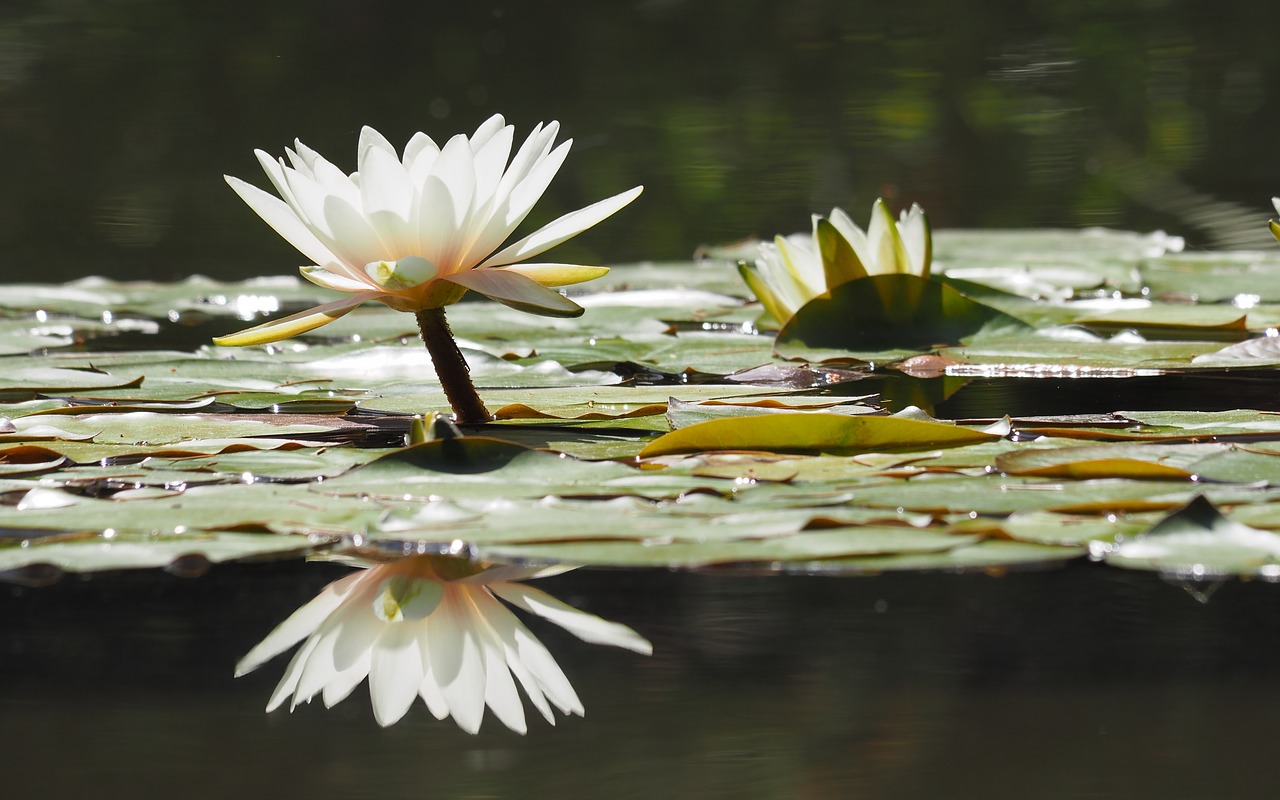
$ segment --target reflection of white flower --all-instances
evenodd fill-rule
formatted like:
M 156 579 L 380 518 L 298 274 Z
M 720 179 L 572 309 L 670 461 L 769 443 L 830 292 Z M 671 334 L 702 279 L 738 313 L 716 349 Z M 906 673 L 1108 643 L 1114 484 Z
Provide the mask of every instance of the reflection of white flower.
M 342 700 L 368 675 L 375 719 L 383 726 L 399 721 L 419 695 L 437 720 L 451 715 L 460 727 L 472 734 L 479 730 L 486 704 L 506 726 L 523 734 L 526 730 L 524 708 L 516 688 L 517 680 L 541 714 L 554 725 L 551 704 L 566 714 L 584 714 L 581 701 L 549 652 L 498 598 L 557 624 L 585 641 L 651 654 L 652 645 L 629 628 L 574 609 L 545 593 L 513 581 L 563 572 L 563 568 L 479 567 L 461 560 L 434 556 L 415 556 L 363 570 L 330 584 L 319 596 L 295 612 L 240 661 L 236 676 L 249 672 L 304 639 L 266 707 L 272 711 L 292 695 L 291 709 L 320 693 L 327 708 Z
M 552 148 L 559 124 L 536 127 L 509 162 L 514 130 L 495 114 L 469 137 L 459 133 L 441 147 L 421 131 L 411 138 L 401 154 L 378 132 L 366 126 L 360 135 L 357 171 L 349 175 L 300 142 L 279 161 L 258 150 L 257 155 L 279 198 L 229 175 L 227 181 L 250 207 L 313 263 L 300 269 L 305 278 L 323 287 L 349 294 L 347 298 L 215 340 L 222 345 L 260 344 L 303 333 L 338 318 L 366 301 L 377 300 L 397 310 L 414 312 L 447 306 L 471 290 L 520 309 L 555 316 L 576 316 L 583 309 L 550 288 L 587 281 L 608 272 L 607 268 L 547 263 L 521 264 L 607 218 L 639 195 L 640 186 L 560 217 L 527 236 L 498 250 L 532 209 L 566 158 L 571 140 Z
M 812 233 L 775 237 L 774 242 L 760 243 L 758 257 L 753 264 L 740 264 L 741 275 L 777 323 L 785 323 L 804 304 L 842 283 L 863 277 L 887 274 L 910 274 L 928 278 L 932 257 L 930 228 L 923 210 L 915 204 L 895 222 L 885 202 L 878 198 L 873 206 L 869 227 L 865 232 L 841 209 L 834 208 L 828 218 L 814 215 Z

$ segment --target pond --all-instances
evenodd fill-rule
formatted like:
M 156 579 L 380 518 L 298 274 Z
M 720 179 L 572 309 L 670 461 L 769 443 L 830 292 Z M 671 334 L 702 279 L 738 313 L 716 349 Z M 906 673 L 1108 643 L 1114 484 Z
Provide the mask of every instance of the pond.
M 1279 401 L 1280 245 L 1268 230 L 1280 167 L 1273 157 L 1280 55 L 1255 3 L 1139 2 L 1022 10 L 990 2 L 971 16 L 939 4 L 696 2 L 470 4 L 226 3 L 195 8 L 149 0 L 85 4 L 29 0 L 0 9 L 0 141 L 11 155 L 0 202 L 0 736 L 11 797 L 62 796 L 121 786 L 134 796 L 539 797 L 1235 797 L 1265 793 L 1270 720 L 1280 709 Z M 616 214 L 551 252 L 557 275 L 476 283 L 447 313 L 479 397 L 498 422 L 431 419 L 461 408 L 437 348 L 428 357 L 410 316 L 371 302 L 320 328 L 307 310 L 352 290 L 321 274 L 316 287 L 288 276 L 302 258 L 233 195 L 224 173 L 271 190 L 253 149 L 280 155 L 297 137 L 350 172 L 377 127 L 398 152 L 414 133 L 503 137 L 495 112 L 514 128 L 514 148 L 551 119 L 574 149 L 512 240 L 608 197 Z M 399 299 L 450 277 L 416 252 L 368 262 L 377 297 Z M 768 259 L 808 249 L 826 282 L 791 309 Z M 879 274 L 833 207 L 885 242 L 904 274 Z M 228 335 L 296 313 L 307 323 L 277 343 Z

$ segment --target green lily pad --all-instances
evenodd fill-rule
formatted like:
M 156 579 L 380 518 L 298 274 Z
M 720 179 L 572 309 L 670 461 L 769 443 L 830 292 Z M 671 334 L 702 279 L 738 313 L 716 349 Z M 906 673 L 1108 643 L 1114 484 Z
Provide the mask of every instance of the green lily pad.
M 251 558 L 298 556 L 315 549 L 306 537 L 275 536 L 192 530 L 170 534 L 136 534 L 112 532 L 79 537 L 63 537 L 47 542 L 33 541 L 27 546 L 0 546 L 0 580 L 22 580 L 21 570 L 38 565 L 49 565 L 65 572 L 87 572 L 107 570 L 171 567 L 182 563 L 181 571 L 197 573 L 209 564 Z
M 608 566 L 651 567 L 703 567 L 716 564 L 745 564 L 753 562 L 788 562 L 821 560 L 872 555 L 945 552 L 977 541 L 982 537 L 952 535 L 941 532 L 899 527 L 862 527 L 809 532 L 775 538 L 726 542 L 699 542 L 664 544 L 637 542 L 583 542 L 559 545 L 496 546 L 480 548 L 480 555 L 487 559 L 522 562 L 591 564 Z
M 815 358 L 890 350 L 895 348 L 928 349 L 940 344 L 952 344 L 975 337 L 1029 330 L 1026 324 L 1009 315 L 969 298 L 937 279 L 923 279 L 913 275 L 894 274 L 873 276 L 846 282 L 806 304 L 784 325 L 777 338 L 776 349 L 783 356 L 793 358 Z

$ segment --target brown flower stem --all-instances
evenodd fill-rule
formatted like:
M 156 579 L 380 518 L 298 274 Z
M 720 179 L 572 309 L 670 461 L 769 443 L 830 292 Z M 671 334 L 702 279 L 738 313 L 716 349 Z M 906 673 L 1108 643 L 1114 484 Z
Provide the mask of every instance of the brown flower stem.
M 442 307 L 419 310 L 416 316 L 422 339 L 429 353 L 444 391 L 453 409 L 458 424 L 477 424 L 489 422 L 492 418 L 479 396 L 469 376 L 469 368 L 453 336 Z

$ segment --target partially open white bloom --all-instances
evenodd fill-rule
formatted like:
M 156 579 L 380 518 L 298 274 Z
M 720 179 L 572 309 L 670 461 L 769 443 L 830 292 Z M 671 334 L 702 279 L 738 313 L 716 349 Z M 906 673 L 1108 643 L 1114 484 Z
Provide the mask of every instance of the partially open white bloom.
M 299 141 L 280 159 L 255 151 L 279 198 L 232 176 L 225 179 L 248 205 L 313 263 L 300 269 L 307 280 L 350 296 L 301 313 L 215 340 L 222 345 L 259 344 L 300 334 L 336 319 L 366 301 L 376 300 L 398 310 L 413 312 L 452 304 L 469 289 L 519 309 L 554 316 L 577 316 L 583 309 L 551 288 L 586 281 L 606 273 L 608 268 L 552 263 L 516 264 L 538 255 L 612 215 L 641 194 L 640 186 L 563 216 L 499 250 L 532 209 L 567 156 L 572 139 L 553 147 L 559 123 L 537 126 L 512 158 L 514 129 L 495 114 L 469 137 L 460 133 L 440 147 L 426 133 L 416 133 L 400 153 L 374 128 L 363 127 L 358 146 L 358 171 L 348 174 Z
M 468 733 L 479 731 L 486 704 L 506 727 L 523 734 L 526 730 L 524 708 L 516 687 L 517 681 L 542 716 L 554 725 L 553 705 L 565 714 L 584 715 L 583 704 L 547 649 L 498 598 L 550 621 L 588 642 L 611 645 L 650 655 L 653 646 L 631 629 L 572 608 L 549 595 L 515 581 L 564 572 L 565 568 L 479 567 L 459 559 L 421 555 L 367 568 L 334 582 L 274 630 L 236 665 L 238 677 L 302 641 L 267 706 L 269 712 L 291 698 L 291 709 L 319 694 L 328 708 L 344 699 L 367 675 L 375 719 L 384 727 L 400 720 L 418 696 L 438 720 L 450 716 Z
M 758 256 L 753 264 L 740 264 L 740 272 L 756 296 L 779 324 L 785 323 L 800 307 L 838 285 L 858 278 L 887 274 L 910 274 L 928 278 L 932 257 L 930 228 L 923 210 L 915 203 L 895 221 L 883 200 L 878 198 L 873 205 L 869 226 L 865 232 L 841 209 L 835 207 L 827 218 L 814 214 L 811 233 L 782 237 L 760 244 Z

